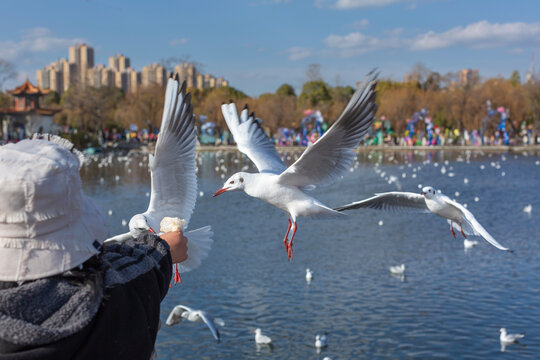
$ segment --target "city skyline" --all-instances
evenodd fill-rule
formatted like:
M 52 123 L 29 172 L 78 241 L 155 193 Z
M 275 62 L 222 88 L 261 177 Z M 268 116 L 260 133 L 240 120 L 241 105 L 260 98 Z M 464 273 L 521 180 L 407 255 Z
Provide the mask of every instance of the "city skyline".
M 35 71 L 55 59 L 64 57 L 67 46 L 82 42 L 94 45 L 96 64 L 108 64 L 107 57 L 120 53 L 130 57 L 133 68 L 140 69 L 146 65 L 172 57 L 183 58 L 202 64 L 203 72 L 219 75 L 228 80 L 232 86 L 252 96 L 274 91 L 284 83 L 290 83 L 299 94 L 309 64 L 320 64 L 323 79 L 332 85 L 353 85 L 374 67 L 379 68 L 382 77 L 400 81 L 418 62 L 441 74 L 467 69 L 478 69 L 482 77 L 502 76 L 508 78 L 513 70 L 518 70 L 523 81 L 531 63 L 531 55 L 540 51 L 540 23 L 537 18 L 540 2 L 507 1 L 476 2 L 433 0 L 320 0 L 306 1 L 284 0 L 250 0 L 227 3 L 213 0 L 203 2 L 168 2 L 159 7 L 142 1 L 120 1 L 112 3 L 103 0 L 75 1 L 60 0 L 52 5 L 38 1 L 23 1 L 5 6 L 6 17 L 0 25 L 0 57 L 13 62 L 19 72 L 19 77 L 3 86 L 8 89 L 23 81 L 26 76 L 35 81 Z

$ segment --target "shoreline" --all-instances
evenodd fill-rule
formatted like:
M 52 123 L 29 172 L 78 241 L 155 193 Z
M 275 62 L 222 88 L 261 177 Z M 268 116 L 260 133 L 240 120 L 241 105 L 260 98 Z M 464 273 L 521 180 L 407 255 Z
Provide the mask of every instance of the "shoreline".
M 488 145 L 480 146 L 471 146 L 449 145 L 447 146 L 361 146 L 354 151 L 359 152 L 382 151 L 388 152 L 393 151 L 413 151 L 417 150 L 422 151 L 481 151 L 504 152 L 540 151 L 540 145 L 524 145 L 508 146 L 498 145 L 492 146 Z M 233 151 L 238 151 L 236 145 L 221 145 L 217 146 L 197 145 L 197 151 L 202 152 Z M 294 152 L 303 151 L 308 147 L 302 146 L 276 146 L 277 152 Z

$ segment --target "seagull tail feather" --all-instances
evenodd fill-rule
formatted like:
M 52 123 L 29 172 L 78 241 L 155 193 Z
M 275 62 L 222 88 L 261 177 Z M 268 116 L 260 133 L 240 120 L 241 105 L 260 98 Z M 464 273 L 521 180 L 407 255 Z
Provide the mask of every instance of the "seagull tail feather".
M 188 248 L 188 258 L 183 262 L 178 264 L 178 272 L 183 273 L 188 272 L 197 268 L 206 257 L 211 249 L 213 242 L 212 238 L 213 234 L 212 230 L 210 226 L 206 226 L 195 230 L 188 231 L 185 235 L 188 240 L 187 246 Z

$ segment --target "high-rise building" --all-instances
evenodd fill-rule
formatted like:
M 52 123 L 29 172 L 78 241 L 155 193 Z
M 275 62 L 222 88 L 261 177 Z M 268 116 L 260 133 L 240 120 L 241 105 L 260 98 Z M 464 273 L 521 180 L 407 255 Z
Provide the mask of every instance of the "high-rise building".
M 109 57 L 109 68 L 115 71 L 123 72 L 124 71 L 128 68 L 130 67 L 130 58 L 127 57 L 122 54 L 118 54 L 112 57 Z
M 84 44 L 78 44 L 69 47 L 69 62 L 75 65 L 75 72 L 76 74 L 73 79 L 70 79 L 71 82 L 77 81 L 83 86 L 87 85 L 87 80 L 88 70 L 94 66 L 94 52 L 93 48 L 83 43 Z M 67 86 L 64 84 L 64 88 Z
M 136 71 L 131 68 L 127 68 L 126 70 L 128 77 L 128 90 L 130 93 L 134 93 L 138 91 L 141 85 L 141 73 Z
M 70 85 L 75 84 L 79 84 L 80 75 L 77 71 L 77 64 L 69 62 L 65 59 L 61 59 L 62 69 L 62 83 L 63 91 L 67 91 Z
M 144 66 L 142 70 L 142 76 L 141 74 L 142 82 L 143 87 L 149 86 L 155 84 L 162 86 L 166 85 L 166 78 L 167 80 L 165 68 L 157 63 L 153 63 L 148 66 Z
M 179 65 L 176 65 L 174 69 L 176 73 L 178 73 L 180 82 L 185 81 L 186 81 L 186 85 L 188 88 L 192 88 L 196 87 L 196 81 L 197 71 L 194 65 L 186 62 L 183 63 Z
M 479 78 L 479 73 L 477 69 L 463 69 L 458 72 L 458 84 L 461 86 L 473 85 L 478 82 Z
M 37 87 L 43 89 L 50 89 L 50 84 L 49 69 L 45 68 L 44 69 L 40 69 L 36 71 L 36 77 Z

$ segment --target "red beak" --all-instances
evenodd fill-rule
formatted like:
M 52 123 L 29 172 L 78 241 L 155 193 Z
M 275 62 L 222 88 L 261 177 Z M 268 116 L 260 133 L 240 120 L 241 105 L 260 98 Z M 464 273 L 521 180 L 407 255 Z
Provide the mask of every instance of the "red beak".
M 150 231 L 151 233 L 155 233 L 155 231 L 151 228 L 149 226 L 148 231 Z
M 222 188 L 218 190 L 214 193 L 213 197 L 215 197 L 225 192 L 230 188 L 228 187 L 224 188 Z
M 426 193 L 425 192 L 421 192 L 421 195 L 425 195 Z

